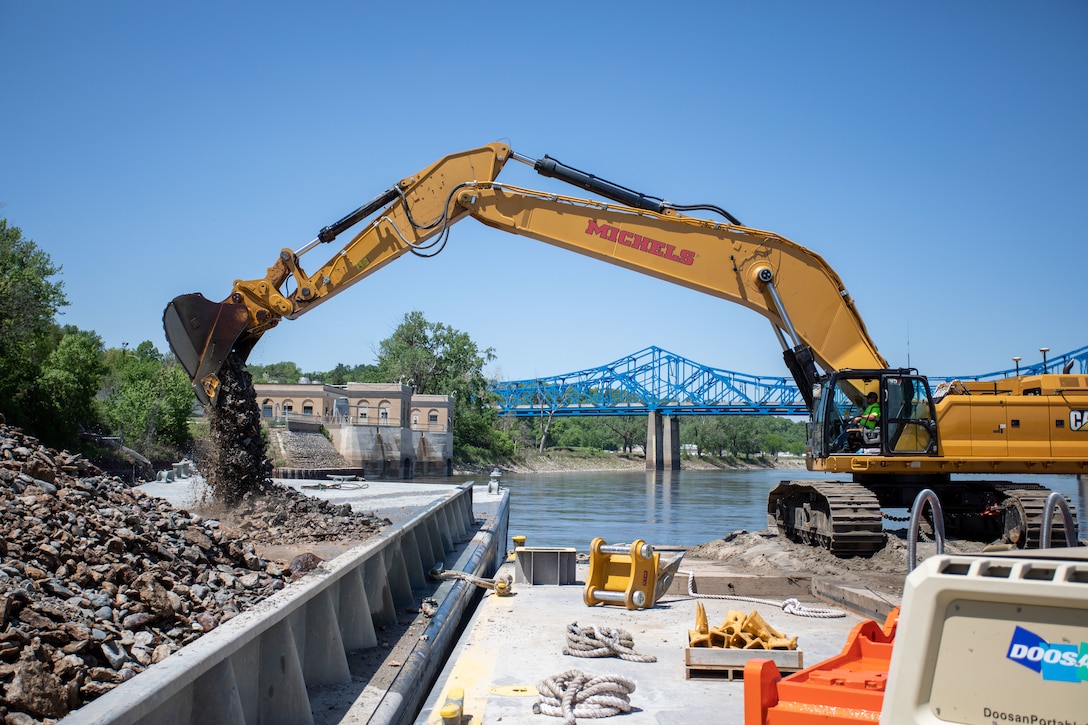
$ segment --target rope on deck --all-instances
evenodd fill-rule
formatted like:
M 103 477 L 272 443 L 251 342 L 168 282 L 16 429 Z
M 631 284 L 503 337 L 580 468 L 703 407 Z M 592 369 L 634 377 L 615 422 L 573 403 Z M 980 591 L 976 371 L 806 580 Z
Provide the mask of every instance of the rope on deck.
M 627 678 L 615 675 L 595 676 L 573 669 L 541 681 L 537 686 L 539 696 L 533 707 L 533 713 L 564 718 L 564 725 L 576 725 L 576 718 L 602 718 L 631 711 L 629 695 L 635 690 L 635 683 Z
M 481 577 L 462 571 L 443 570 L 440 564 L 428 573 L 432 578 L 441 580 L 452 579 L 459 579 L 495 592 L 497 596 L 508 596 L 512 594 L 513 577 L 508 574 L 492 579 Z
M 636 662 L 657 662 L 656 656 L 639 654 L 633 650 L 633 638 L 626 630 L 615 628 L 579 627 L 577 623 L 571 623 L 567 629 L 567 644 L 562 654 L 587 658 L 616 656 L 624 660 Z
M 679 571 L 680 574 L 686 574 L 688 578 L 688 595 L 697 598 L 739 601 L 743 601 L 781 608 L 784 612 L 798 616 L 814 618 L 840 618 L 846 616 L 845 612 L 833 609 L 803 606 L 795 597 L 780 601 L 736 595 L 725 595 L 699 594 L 695 589 L 695 576 L 693 571 Z

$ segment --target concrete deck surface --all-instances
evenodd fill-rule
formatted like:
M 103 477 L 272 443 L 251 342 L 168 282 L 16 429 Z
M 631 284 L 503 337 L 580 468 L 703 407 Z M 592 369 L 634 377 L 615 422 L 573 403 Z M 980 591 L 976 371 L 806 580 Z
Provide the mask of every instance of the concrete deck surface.
M 488 592 L 469 622 L 415 723 L 441 723 L 438 712 L 452 686 L 465 688 L 464 723 L 558 723 L 557 718 L 533 714 L 537 682 L 575 668 L 590 675 L 618 675 L 635 681 L 636 689 L 630 696 L 632 711 L 613 720 L 621 725 L 716 723 L 743 723 L 743 681 L 731 681 L 726 677 L 687 679 L 685 661 L 689 630 L 695 626 L 696 599 L 671 589 L 652 609 L 630 611 L 618 606 L 587 607 L 581 598 L 588 565 L 577 565 L 577 583 L 563 586 L 515 584 L 513 597 L 498 597 Z M 789 636 L 797 636 L 804 666 L 811 666 L 841 652 L 851 629 L 864 618 L 842 609 L 846 616 L 834 619 L 801 617 L 785 613 L 778 607 L 744 601 L 702 598 L 711 626 L 722 623 L 729 610 L 758 611 L 768 624 Z M 624 629 L 632 635 L 635 652 L 657 656 L 654 663 L 629 662 L 615 658 L 581 658 L 562 654 L 571 624 Z M 719 569 L 716 562 L 682 562 L 680 570 L 694 570 Z M 800 596 L 802 603 L 815 607 L 830 607 L 811 596 Z M 507 562 L 499 573 L 514 573 L 514 565 Z
M 395 523 L 408 518 L 427 506 L 445 497 L 455 485 L 396 481 L 363 481 L 343 482 L 337 488 L 337 482 L 332 480 L 290 479 L 276 478 L 275 482 L 337 505 L 348 503 L 357 511 L 372 512 Z M 141 484 L 139 488 L 150 495 L 168 500 L 174 507 L 194 510 L 199 508 L 205 489 L 203 476 L 194 475 L 170 482 L 156 481 Z

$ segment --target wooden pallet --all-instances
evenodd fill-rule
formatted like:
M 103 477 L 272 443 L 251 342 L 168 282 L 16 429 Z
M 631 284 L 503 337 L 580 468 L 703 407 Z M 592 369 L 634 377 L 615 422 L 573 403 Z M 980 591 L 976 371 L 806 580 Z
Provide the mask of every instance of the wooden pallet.
M 773 661 L 780 672 L 784 674 L 792 673 L 803 669 L 803 653 L 799 650 L 770 650 L 696 647 L 685 649 L 685 679 L 720 679 L 728 681 L 743 681 L 744 667 L 749 659 L 768 659 Z
M 713 669 L 701 667 L 684 667 L 684 679 L 717 679 L 724 680 L 728 683 L 740 683 L 744 678 L 744 667 L 720 667 Z M 801 672 L 801 667 L 779 667 L 777 671 L 785 675 L 790 675 L 796 672 Z
M 738 667 L 702 668 L 696 667 L 685 667 L 685 679 L 692 680 L 713 680 L 736 681 L 743 681 L 744 677 L 744 667 Z M 785 675 L 800 671 L 803 668 L 778 667 L 779 672 Z

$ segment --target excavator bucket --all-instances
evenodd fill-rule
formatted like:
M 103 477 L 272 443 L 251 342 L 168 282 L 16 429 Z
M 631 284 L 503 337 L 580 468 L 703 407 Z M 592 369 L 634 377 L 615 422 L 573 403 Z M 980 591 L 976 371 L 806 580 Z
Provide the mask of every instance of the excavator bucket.
M 244 304 L 228 302 L 218 303 L 210 301 L 198 293 L 177 296 L 164 310 L 163 323 L 166 337 L 171 349 L 190 378 L 199 399 L 206 406 L 216 406 L 219 387 L 219 371 L 250 323 L 249 311 Z M 247 355 L 253 344 L 248 344 L 244 351 Z

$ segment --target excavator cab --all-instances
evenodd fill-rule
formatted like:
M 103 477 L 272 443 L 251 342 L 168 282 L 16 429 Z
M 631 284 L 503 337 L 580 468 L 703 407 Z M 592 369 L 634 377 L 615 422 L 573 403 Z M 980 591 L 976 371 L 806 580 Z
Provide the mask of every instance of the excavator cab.
M 937 454 L 937 430 L 930 389 L 926 378 L 912 369 L 891 370 L 846 371 L 829 376 L 818 389 L 815 403 L 813 427 L 813 448 L 818 458 L 833 455 L 902 455 Z

